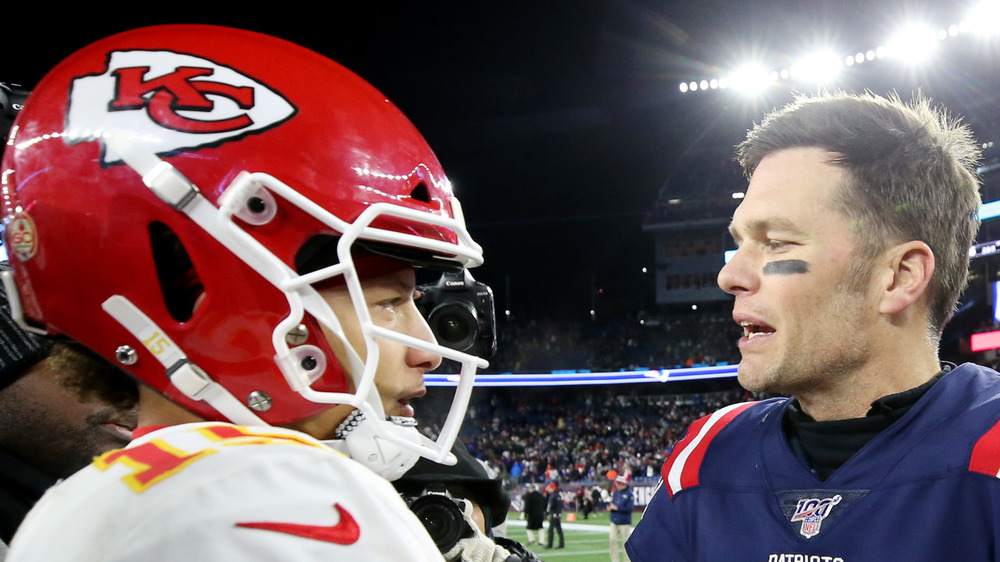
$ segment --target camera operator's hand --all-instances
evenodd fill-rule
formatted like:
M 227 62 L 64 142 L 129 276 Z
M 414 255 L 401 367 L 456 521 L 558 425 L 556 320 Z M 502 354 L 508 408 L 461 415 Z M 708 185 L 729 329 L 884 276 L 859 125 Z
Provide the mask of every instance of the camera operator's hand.
M 504 537 L 496 537 L 494 541 L 508 551 L 511 555 L 506 562 L 543 562 L 539 557 L 520 543 L 511 539 Z
M 473 509 L 471 502 L 462 499 L 464 505 L 463 514 L 466 522 L 474 531 L 473 536 L 459 540 L 453 548 L 444 554 L 446 562 L 509 562 L 520 561 L 520 557 L 512 557 L 508 551 L 494 542 L 491 538 L 482 533 L 472 517 Z

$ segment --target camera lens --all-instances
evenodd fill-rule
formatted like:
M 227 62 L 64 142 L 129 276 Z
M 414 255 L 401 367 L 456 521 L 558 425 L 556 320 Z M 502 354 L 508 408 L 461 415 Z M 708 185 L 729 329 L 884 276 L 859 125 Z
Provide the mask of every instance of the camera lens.
M 479 329 L 479 323 L 474 309 L 467 302 L 450 302 L 442 305 L 434 309 L 429 316 L 428 322 L 436 338 L 441 345 L 460 351 L 465 351 L 472 347 L 478 335 Z
M 413 501 L 410 506 L 411 511 L 418 517 L 441 552 L 446 552 L 452 549 L 459 540 L 468 534 L 469 527 L 465 522 L 463 514 L 453 499 L 440 495 L 424 495 Z

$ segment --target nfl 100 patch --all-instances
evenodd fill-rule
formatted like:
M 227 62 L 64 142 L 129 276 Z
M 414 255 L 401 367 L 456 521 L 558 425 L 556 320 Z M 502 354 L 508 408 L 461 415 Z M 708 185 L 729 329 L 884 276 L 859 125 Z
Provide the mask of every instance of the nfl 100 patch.
M 781 509 L 789 523 L 803 537 L 810 539 L 820 534 L 824 529 L 834 524 L 839 517 L 856 501 L 867 495 L 868 490 L 788 490 L 777 493 L 777 498 Z

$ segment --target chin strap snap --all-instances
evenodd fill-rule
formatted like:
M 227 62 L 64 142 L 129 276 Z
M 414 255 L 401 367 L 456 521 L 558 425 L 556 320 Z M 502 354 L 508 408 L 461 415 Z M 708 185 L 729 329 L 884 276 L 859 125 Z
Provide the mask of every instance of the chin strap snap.
M 396 439 L 419 445 L 424 444 L 424 439 L 417 429 L 416 419 L 392 416 L 380 421 L 369 418 L 361 410 L 354 410 L 336 430 L 336 440 L 324 441 L 326 445 L 347 455 L 390 481 L 398 479 L 416 463 L 421 456 L 414 448 L 404 446 L 387 437 L 389 433 Z

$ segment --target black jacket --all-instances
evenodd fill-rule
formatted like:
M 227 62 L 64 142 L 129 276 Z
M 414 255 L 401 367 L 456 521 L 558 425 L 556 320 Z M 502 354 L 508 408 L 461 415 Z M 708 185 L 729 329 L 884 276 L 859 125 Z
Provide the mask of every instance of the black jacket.
M 560 515 L 563 510 L 563 502 L 558 489 L 557 489 L 548 494 L 548 502 L 547 513 L 551 515 Z
M 17 528 L 32 507 L 41 497 L 47 489 L 56 483 L 57 479 L 39 471 L 0 447 L 0 538 L 5 543 L 9 544 Z

